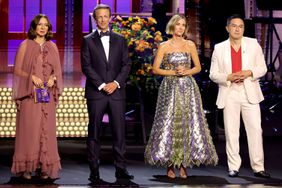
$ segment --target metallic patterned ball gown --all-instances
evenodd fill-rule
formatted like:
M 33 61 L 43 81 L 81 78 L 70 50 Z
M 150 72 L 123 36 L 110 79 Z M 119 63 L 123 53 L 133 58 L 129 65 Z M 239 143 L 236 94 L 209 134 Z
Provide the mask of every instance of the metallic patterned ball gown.
M 209 165 L 217 165 L 218 159 L 202 106 L 202 102 L 200 92 L 195 79 L 191 76 L 165 76 L 160 86 L 158 96 L 155 115 L 149 140 L 145 150 L 145 162 L 151 165 L 163 166 L 167 167 L 172 165 L 179 168 L 181 164 L 185 167 L 192 167 L 195 165 L 199 166 L 200 164 Z M 164 55 L 162 68 L 168 70 L 174 69 L 179 65 L 183 65 L 187 68 L 191 68 L 191 58 L 189 54 L 185 52 L 172 52 Z

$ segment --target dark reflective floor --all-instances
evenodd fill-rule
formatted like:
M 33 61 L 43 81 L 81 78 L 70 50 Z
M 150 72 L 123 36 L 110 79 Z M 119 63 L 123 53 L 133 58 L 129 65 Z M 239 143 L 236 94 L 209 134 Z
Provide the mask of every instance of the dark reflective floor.
M 86 159 L 86 153 L 85 142 L 83 139 L 75 140 L 59 140 L 59 150 L 62 161 L 62 170 L 60 173 L 60 179 L 53 182 L 50 180 L 43 181 L 35 177 L 29 181 L 25 181 L 12 175 L 10 171 L 14 140 L 10 140 L 4 139 L 0 140 L 0 187 L 32 187 L 38 185 L 41 187 L 89 187 L 93 186 L 106 187 L 222 187 L 226 188 L 241 187 L 249 187 L 253 188 L 268 187 L 282 187 L 282 162 L 281 164 L 282 153 L 281 148 L 282 140 L 278 138 L 265 138 L 264 142 L 265 154 L 265 166 L 267 171 L 271 174 L 272 178 L 268 179 L 255 178 L 250 168 L 246 143 L 244 139 L 241 140 L 241 146 L 242 166 L 240 170 L 240 176 L 237 178 L 228 178 L 227 171 L 225 150 L 223 141 L 216 141 L 215 143 L 219 158 L 219 165 L 215 167 L 206 167 L 204 166 L 196 167 L 187 170 L 188 174 L 188 178 L 184 180 L 179 178 L 171 180 L 166 177 L 166 169 L 162 167 L 154 167 L 144 164 L 143 158 L 144 146 L 134 144 L 134 142 L 128 141 L 127 153 L 126 156 L 128 160 L 128 169 L 135 177 L 133 181 L 120 180 L 116 180 L 114 176 L 114 168 L 112 164 L 112 158 L 110 142 L 104 141 L 102 149 L 100 174 L 103 181 L 92 186 L 88 180 L 89 171 Z

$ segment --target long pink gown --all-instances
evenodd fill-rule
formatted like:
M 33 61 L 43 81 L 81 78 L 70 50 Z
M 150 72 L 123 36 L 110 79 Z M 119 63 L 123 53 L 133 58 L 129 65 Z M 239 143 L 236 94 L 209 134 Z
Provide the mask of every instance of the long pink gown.
M 55 179 L 59 177 L 58 173 L 61 168 L 60 159 L 58 152 L 56 133 L 56 106 L 59 96 L 62 91 L 62 81 L 61 68 L 57 46 L 53 42 L 48 41 L 41 45 L 33 40 L 28 39 L 23 41 L 18 49 L 15 61 L 13 87 L 13 99 L 15 100 L 17 107 L 16 130 L 15 149 L 11 171 L 14 173 L 18 173 L 26 171 L 33 172 L 37 169 L 41 168 L 41 172 L 47 173 L 50 178 Z M 51 75 L 55 75 L 57 80 L 52 88 L 49 88 L 51 98 L 49 103 L 34 103 L 34 86 L 31 77 L 32 73 L 45 82 L 47 82 Z

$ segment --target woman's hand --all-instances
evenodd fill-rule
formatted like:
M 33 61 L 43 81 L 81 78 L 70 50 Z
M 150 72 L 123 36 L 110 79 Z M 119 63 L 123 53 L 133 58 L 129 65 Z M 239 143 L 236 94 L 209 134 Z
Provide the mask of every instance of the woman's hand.
M 44 86 L 44 84 L 42 80 L 36 76 L 32 75 L 32 81 L 35 86 L 39 88 Z
M 178 76 L 185 76 L 187 74 L 187 70 L 186 70 L 185 66 L 179 65 L 178 67 L 177 65 L 176 72 Z
M 47 83 L 47 87 L 51 87 L 49 88 L 53 87 L 55 80 L 55 76 L 53 75 L 51 75 Z

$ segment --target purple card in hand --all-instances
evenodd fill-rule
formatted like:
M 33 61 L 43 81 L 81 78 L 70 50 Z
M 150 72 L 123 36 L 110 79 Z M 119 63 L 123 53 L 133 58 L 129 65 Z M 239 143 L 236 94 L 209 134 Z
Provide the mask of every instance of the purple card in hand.
M 35 87 L 34 92 L 34 98 L 36 103 L 48 103 L 50 100 L 50 96 L 47 86 L 46 88 L 46 83 L 44 83 L 44 87 L 43 88 L 39 88 Z

